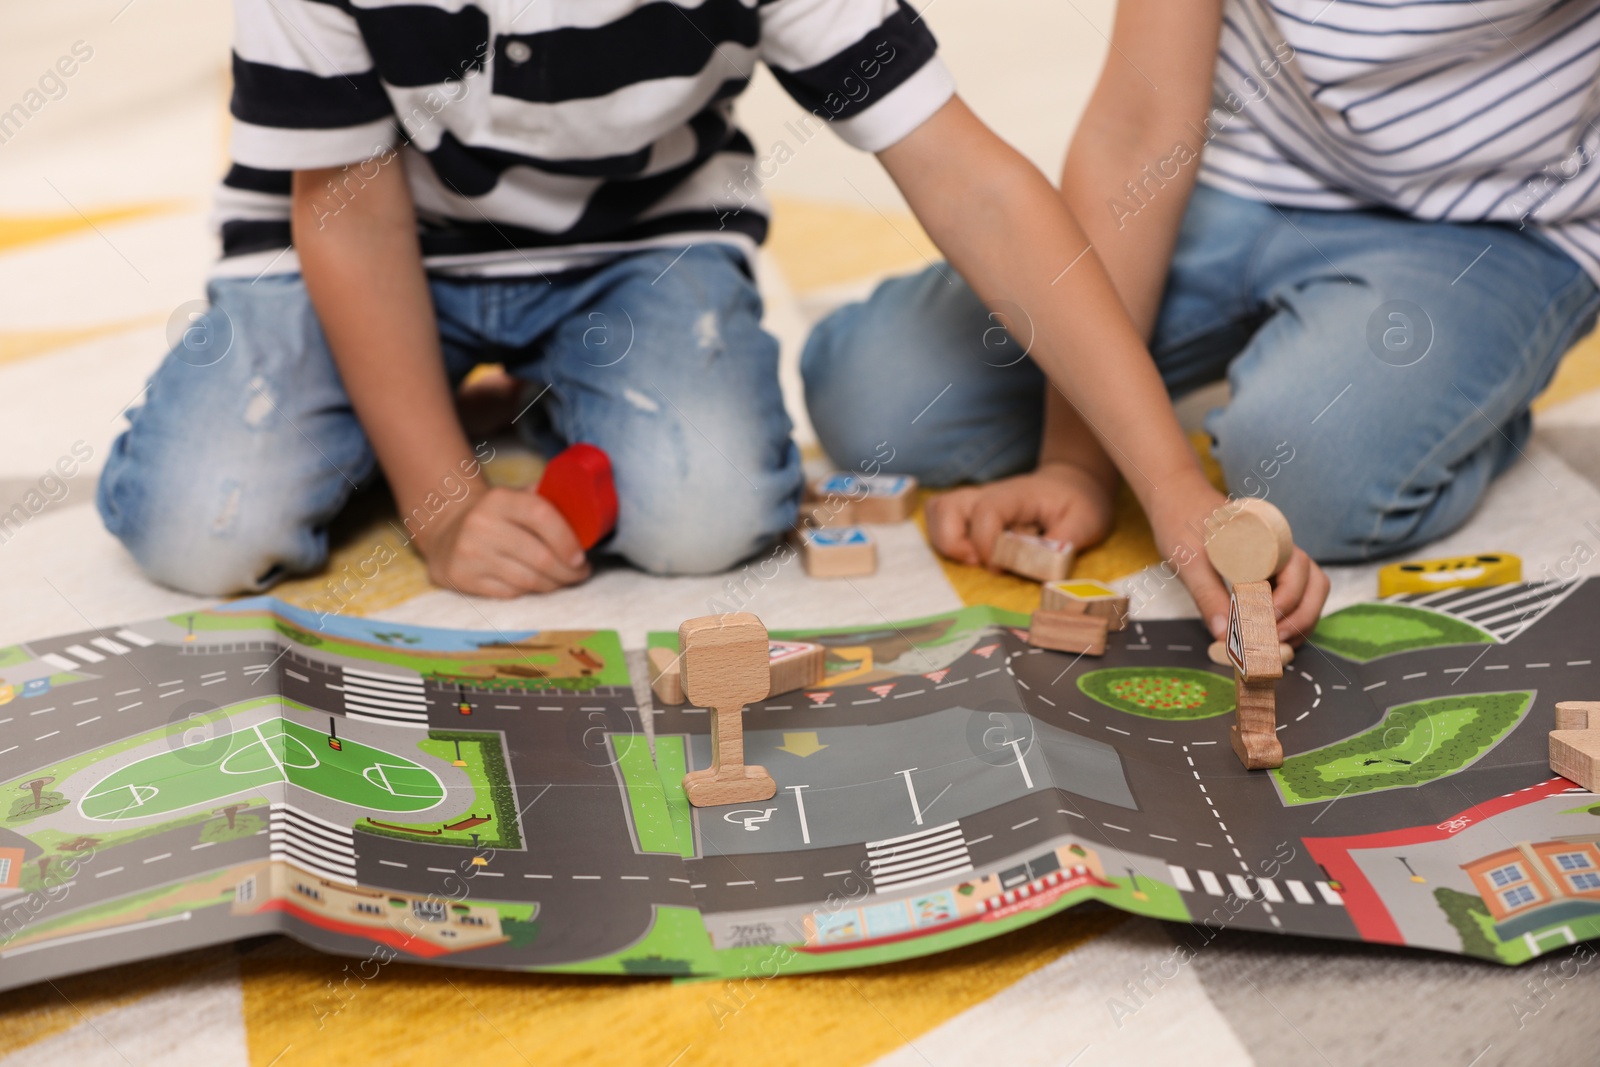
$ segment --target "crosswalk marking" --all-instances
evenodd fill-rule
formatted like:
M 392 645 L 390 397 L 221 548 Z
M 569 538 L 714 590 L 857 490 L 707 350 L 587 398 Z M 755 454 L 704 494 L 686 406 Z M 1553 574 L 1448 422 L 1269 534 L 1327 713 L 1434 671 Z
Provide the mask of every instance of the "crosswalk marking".
M 116 631 L 115 636 L 125 642 L 140 647 L 149 647 L 155 644 L 155 641 L 131 629 L 123 629 Z
M 39 657 L 41 661 L 55 668 L 59 671 L 75 671 L 80 667 L 78 663 L 64 656 L 53 653 L 47 653 Z
M 1249 900 L 1276 904 L 1285 902 L 1285 896 L 1274 879 L 1252 875 L 1225 874 L 1226 881 L 1234 896 Z M 1195 874 L 1203 891 L 1210 895 L 1219 897 L 1228 895 L 1219 876 L 1210 870 L 1196 869 Z M 1292 900 L 1299 904 L 1314 904 L 1315 899 L 1303 881 L 1286 879 L 1283 884 Z M 1174 887 L 1184 892 L 1195 892 L 1195 884 L 1188 869 L 1175 864 L 1168 864 Z M 1324 903 L 1343 906 L 1342 897 L 1324 880 L 1315 883 Z
M 876 892 L 884 892 L 942 879 L 973 869 L 971 858 L 958 821 L 900 837 L 867 843 L 868 872 Z
M 106 658 L 99 653 L 89 649 L 80 644 L 74 644 L 66 647 L 65 652 L 69 653 L 88 664 L 103 662 Z
M 349 885 L 356 885 L 356 857 L 353 831 L 288 804 L 273 803 L 269 812 L 270 859 L 287 863 L 325 879 Z
M 427 703 L 425 683 L 419 675 L 401 675 L 380 673 L 351 667 L 341 667 L 342 685 L 328 684 L 328 688 L 342 693 L 345 710 L 349 718 L 427 729 Z
M 130 651 L 128 647 L 108 638 L 102 637 L 91 638 L 90 644 L 114 655 L 123 655 Z
M 1577 582 L 1552 581 L 1480 588 L 1453 589 L 1419 594 L 1404 594 L 1391 598 L 1392 602 L 1428 609 L 1452 616 L 1489 632 L 1500 642 L 1510 641 L 1562 601 L 1577 586 Z

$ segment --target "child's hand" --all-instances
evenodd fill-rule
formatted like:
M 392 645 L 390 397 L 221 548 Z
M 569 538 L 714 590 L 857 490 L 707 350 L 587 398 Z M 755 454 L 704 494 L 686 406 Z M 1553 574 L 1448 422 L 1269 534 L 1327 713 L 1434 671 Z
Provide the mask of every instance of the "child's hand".
M 1208 483 L 1201 482 L 1185 492 L 1172 491 L 1160 493 L 1161 503 L 1150 510 L 1149 516 L 1159 550 L 1169 565 L 1176 564 L 1178 573 L 1199 608 L 1201 618 L 1215 639 L 1225 639 L 1229 606 L 1229 590 L 1210 562 L 1203 546 L 1209 522 L 1213 526 L 1225 516 L 1226 497 Z M 1278 634 L 1280 641 L 1299 646 L 1316 624 L 1331 586 L 1325 572 L 1297 546 L 1284 568 L 1273 581 L 1273 598 L 1278 617 Z
M 929 499 L 925 518 L 932 547 L 948 558 L 971 565 L 988 565 L 997 538 L 1004 529 L 1036 524 L 1047 538 L 1071 542 L 1080 549 L 1104 539 L 1110 528 L 1113 514 L 1111 490 L 1087 473 L 1068 464 L 1047 464 L 1028 474 L 1012 477 L 981 486 L 957 489 Z
M 429 576 L 435 583 L 468 594 L 507 598 L 531 592 L 547 592 L 585 580 L 591 571 L 583 549 L 565 519 L 555 507 L 530 488 L 518 489 L 498 487 L 471 495 L 441 512 L 440 521 L 416 540 L 428 563 Z

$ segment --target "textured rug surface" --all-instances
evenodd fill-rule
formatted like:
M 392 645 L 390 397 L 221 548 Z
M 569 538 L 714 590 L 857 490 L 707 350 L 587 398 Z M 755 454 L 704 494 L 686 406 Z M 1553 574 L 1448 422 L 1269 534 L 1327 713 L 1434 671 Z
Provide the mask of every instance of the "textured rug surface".
M 1520 972 L 1420 953 L 1224 932 L 1206 940 L 1194 930 L 1084 906 L 991 942 L 911 963 L 776 981 L 682 983 L 510 975 L 392 963 L 369 981 L 350 980 L 345 962 L 274 937 L 107 969 L 18 990 L 0 1000 L 0 1065 L 295 1064 L 874 1064 L 1431 1064 L 1593 1063 L 1600 1038 L 1592 954 L 1549 957 Z M 0 56 L 0 111 L 14 103 L 79 40 L 94 54 L 0 149 L 0 479 L 0 506 L 9 507 L 79 441 L 94 455 L 61 496 L 0 547 L 0 643 L 179 611 L 199 602 L 143 581 L 88 506 L 105 450 L 164 349 L 170 320 L 199 297 L 215 245 L 206 222 L 208 189 L 225 164 L 228 16 L 227 6 L 188 0 L 87 0 L 83 4 L 10 6 Z M 890 273 L 921 267 L 935 251 L 874 163 L 822 137 L 804 145 L 769 187 L 778 209 L 760 275 L 802 444 L 810 433 L 796 391 L 798 344 L 814 318 Z M 1036 0 L 947 0 L 924 7 L 969 102 L 1035 161 L 1053 173 L 1106 48 L 1110 0 L 1058 5 Z M 305 606 L 326 595 L 326 582 L 388 537 L 398 559 L 346 600 L 349 613 L 454 626 L 613 626 L 635 650 L 649 628 L 670 628 L 721 593 L 726 578 L 661 580 L 613 568 L 579 589 L 509 603 L 464 599 L 430 587 L 419 559 L 393 540 L 387 500 L 374 493 L 341 518 L 330 571 L 286 583 L 278 593 Z M 1440 549 L 1519 551 L 1535 576 L 1600 541 L 1600 373 L 1600 343 L 1591 337 L 1572 352 L 1544 400 L 1534 441 L 1468 525 Z M 848 591 L 785 572 L 751 604 L 772 627 L 869 623 L 986 602 L 1025 612 L 1037 605 L 1036 585 L 936 559 L 915 523 L 884 531 L 883 567 Z M 1125 494 L 1113 537 L 1081 556 L 1077 574 L 1121 580 L 1157 561 L 1147 523 Z M 797 111 L 763 72 L 742 107 L 744 122 L 761 148 L 778 142 Z M 1337 572 L 1335 604 L 1371 595 L 1373 567 Z M 511 484 L 537 476 L 537 459 L 508 451 L 491 476 Z M 1180 596 L 1148 606 L 1152 614 L 1183 614 L 1189 607 Z

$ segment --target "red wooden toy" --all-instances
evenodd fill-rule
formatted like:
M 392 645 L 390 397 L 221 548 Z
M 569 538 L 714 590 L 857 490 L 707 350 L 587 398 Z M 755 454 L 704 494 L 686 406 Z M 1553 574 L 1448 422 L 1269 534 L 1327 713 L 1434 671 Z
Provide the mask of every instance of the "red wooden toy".
M 590 444 L 579 443 L 569 447 L 550 460 L 544 471 L 536 491 L 554 505 L 568 522 L 585 550 L 591 548 L 614 529 L 619 511 L 610 459 L 604 451 Z

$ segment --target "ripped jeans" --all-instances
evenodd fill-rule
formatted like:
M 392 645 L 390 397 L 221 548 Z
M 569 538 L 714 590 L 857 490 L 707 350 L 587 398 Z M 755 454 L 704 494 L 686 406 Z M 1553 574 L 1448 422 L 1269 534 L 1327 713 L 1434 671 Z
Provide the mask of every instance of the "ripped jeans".
M 598 268 L 543 278 L 430 278 L 447 375 L 456 384 L 478 364 L 498 363 L 544 391 L 526 418 L 547 455 L 574 441 L 594 443 L 611 457 L 620 503 L 618 527 L 605 548 L 654 573 L 704 573 L 722 570 L 757 551 L 793 525 L 803 481 L 778 383 L 778 343 L 760 328 L 761 300 L 740 253 L 724 245 L 704 245 L 633 253 Z M 373 451 L 352 408 L 301 278 L 287 273 L 256 279 L 214 279 L 209 288 L 210 308 L 193 327 L 207 343 L 175 347 L 152 377 L 143 405 L 129 411 L 129 427 L 114 443 L 99 484 L 97 501 L 103 521 L 152 579 L 180 589 L 210 595 L 263 590 L 282 577 L 315 569 L 327 559 L 327 526 L 376 468 Z

